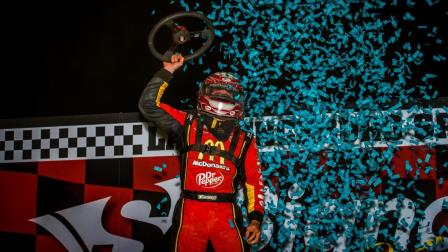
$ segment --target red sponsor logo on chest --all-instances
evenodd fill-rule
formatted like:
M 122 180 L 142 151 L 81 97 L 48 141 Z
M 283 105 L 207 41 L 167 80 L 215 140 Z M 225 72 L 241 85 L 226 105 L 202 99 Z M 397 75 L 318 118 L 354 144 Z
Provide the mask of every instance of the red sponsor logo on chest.
M 198 185 L 205 188 L 213 188 L 219 186 L 224 181 L 224 177 L 222 173 L 218 172 L 203 172 L 205 173 L 200 173 L 196 175 L 196 181 L 197 185 Z

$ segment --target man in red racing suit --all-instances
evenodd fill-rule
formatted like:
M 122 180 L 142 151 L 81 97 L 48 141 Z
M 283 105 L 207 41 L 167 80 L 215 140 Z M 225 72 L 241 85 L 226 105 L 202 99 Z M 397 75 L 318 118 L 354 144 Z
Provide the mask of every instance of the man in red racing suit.
M 173 223 L 174 228 L 172 246 L 173 251 L 205 251 L 209 240 L 216 251 L 245 251 L 248 245 L 257 243 L 260 238 L 260 231 L 264 210 L 263 182 L 261 174 L 261 168 L 255 141 L 251 134 L 243 132 L 238 125 L 238 121 L 243 117 L 242 104 L 225 100 L 229 97 L 241 99 L 242 95 L 236 93 L 243 90 L 237 81 L 232 75 L 225 73 L 219 73 L 209 76 L 202 85 L 207 87 L 209 91 L 199 92 L 197 114 L 191 114 L 175 109 L 161 101 L 163 93 L 173 76 L 174 71 L 181 67 L 183 63 L 183 57 L 177 53 L 171 58 L 171 62 L 164 62 L 164 67 L 155 74 L 142 93 L 139 103 L 139 109 L 146 119 L 154 123 L 176 141 L 176 145 L 181 151 L 181 197 L 176 207 L 176 212 Z M 249 224 L 243 233 L 241 210 L 235 205 L 235 197 L 239 184 L 244 188 L 248 213 Z

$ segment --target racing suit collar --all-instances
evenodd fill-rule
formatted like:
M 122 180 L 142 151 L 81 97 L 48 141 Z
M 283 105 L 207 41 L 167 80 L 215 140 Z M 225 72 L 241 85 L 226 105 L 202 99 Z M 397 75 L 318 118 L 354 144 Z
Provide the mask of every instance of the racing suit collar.
M 237 122 L 234 120 L 220 120 L 214 117 L 208 115 L 202 114 L 200 118 L 210 132 L 220 141 L 226 141 L 237 126 Z

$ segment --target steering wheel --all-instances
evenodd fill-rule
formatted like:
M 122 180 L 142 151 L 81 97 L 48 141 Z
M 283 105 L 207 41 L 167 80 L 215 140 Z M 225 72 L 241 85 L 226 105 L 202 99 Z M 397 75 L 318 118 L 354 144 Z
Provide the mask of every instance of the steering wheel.
M 187 61 L 196 58 L 205 52 L 212 44 L 214 37 L 214 29 L 210 20 L 200 13 L 194 12 L 180 12 L 168 16 L 160 20 L 151 30 L 148 39 L 148 44 L 150 51 L 153 55 L 153 56 L 162 61 L 171 61 L 171 57 L 177 48 L 179 46 L 183 45 L 196 38 L 205 39 L 205 42 L 203 42 L 202 47 L 191 53 L 190 55 L 184 56 L 184 60 Z M 173 41 L 168 49 L 162 54 L 155 48 L 154 43 L 155 37 L 157 33 L 162 27 L 167 27 L 171 32 Z M 173 20 L 187 17 L 193 18 L 201 20 L 207 26 L 202 30 L 189 32 L 186 27 L 176 24 Z

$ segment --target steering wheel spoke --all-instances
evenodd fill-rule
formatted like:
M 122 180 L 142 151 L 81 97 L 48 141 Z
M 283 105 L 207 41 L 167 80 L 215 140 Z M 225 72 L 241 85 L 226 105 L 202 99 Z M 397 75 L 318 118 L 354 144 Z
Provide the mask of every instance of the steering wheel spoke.
M 163 57 L 164 62 L 165 61 L 171 61 L 171 58 L 178 46 L 178 44 L 173 42 L 170 46 L 168 50 L 166 51 L 165 52 L 162 57 Z
M 202 35 L 203 31 L 192 31 L 194 32 L 190 32 L 190 37 L 193 38 L 200 38 L 204 37 Z
M 205 39 L 209 39 L 208 38 L 213 36 L 213 31 L 212 31 L 208 29 L 205 29 L 201 31 L 201 38 Z
M 166 20 L 168 21 L 164 23 L 164 27 L 165 25 L 171 32 L 175 32 L 176 26 L 176 25 L 173 20 Z

